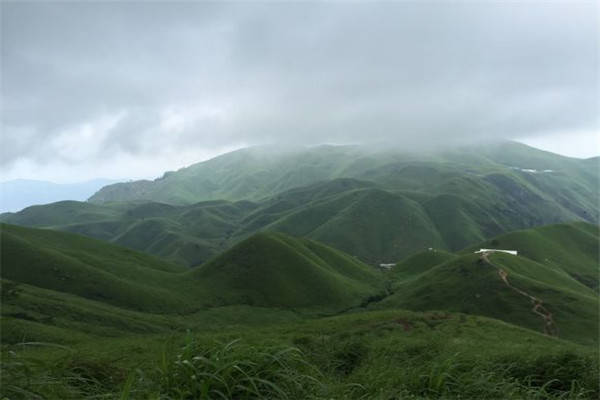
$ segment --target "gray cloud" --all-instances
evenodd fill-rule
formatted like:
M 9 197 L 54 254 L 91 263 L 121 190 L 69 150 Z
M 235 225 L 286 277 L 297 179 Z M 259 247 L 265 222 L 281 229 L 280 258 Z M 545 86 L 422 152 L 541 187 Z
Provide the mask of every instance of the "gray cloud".
M 236 145 L 275 142 L 390 142 L 402 144 L 446 143 L 495 138 L 513 138 L 598 130 L 598 11 L 596 2 L 481 2 L 289 3 L 120 3 L 112 2 L 24 3 L 2 2 L 2 48 L 3 146 L 1 164 L 8 169 L 20 160 L 48 166 L 56 159 L 73 164 L 113 162 L 120 157 L 152 157 L 197 149 L 200 153 Z

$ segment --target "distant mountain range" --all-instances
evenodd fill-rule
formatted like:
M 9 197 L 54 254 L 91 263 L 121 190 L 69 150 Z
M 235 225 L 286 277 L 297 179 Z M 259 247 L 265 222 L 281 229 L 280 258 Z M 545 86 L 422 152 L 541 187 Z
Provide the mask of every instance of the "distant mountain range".
M 73 200 L 84 201 L 93 194 L 105 185 L 114 184 L 117 180 L 105 179 L 96 179 L 79 183 L 67 184 L 61 184 L 45 181 L 21 179 L 17 179 L 3 182 L 0 182 L 0 212 L 14 212 L 30 206 L 50 203 L 65 200 Z
M 420 155 L 403 153 L 397 150 L 376 150 L 355 146 L 326 146 L 281 150 L 253 148 L 238 151 L 168 174 L 157 180 L 113 184 L 105 187 L 91 197 L 89 202 L 64 202 L 28 208 L 18 213 L 0 215 L 0 221 L 27 226 L 60 229 L 109 241 L 165 258 L 170 261 L 189 266 L 199 265 L 256 232 L 275 231 L 319 241 L 344 251 L 370 264 L 394 262 L 430 247 L 452 251 L 505 232 L 566 221 L 598 222 L 598 159 L 581 160 L 564 157 L 512 142 Z
M 362 146 L 341 146 L 325 145 L 313 147 L 254 147 L 237 150 L 166 174 L 154 181 L 144 180 L 113 184 L 102 188 L 89 199 L 92 203 L 104 203 L 114 201 L 150 201 L 178 205 L 184 205 L 211 200 L 245 200 L 258 201 L 293 188 L 338 178 L 351 178 L 373 182 L 391 190 L 433 193 L 456 193 L 459 189 L 476 181 L 486 181 L 496 186 L 502 186 L 504 181 L 498 174 L 519 178 L 517 183 L 541 186 L 566 184 L 565 179 L 572 179 L 583 194 L 597 189 L 600 161 L 598 157 L 585 160 L 566 157 L 533 148 L 517 142 L 501 142 L 484 145 L 475 145 L 447 150 L 415 153 L 399 148 L 374 148 Z M 562 197 L 558 196 L 555 201 L 562 201 Z

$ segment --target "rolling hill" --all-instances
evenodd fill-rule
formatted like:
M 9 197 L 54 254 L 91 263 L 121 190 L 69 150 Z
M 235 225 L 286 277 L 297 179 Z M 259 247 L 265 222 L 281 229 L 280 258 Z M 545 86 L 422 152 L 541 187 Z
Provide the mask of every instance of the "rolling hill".
M 379 302 L 375 307 L 405 308 L 415 310 L 445 310 L 487 316 L 543 332 L 546 322 L 542 316 L 534 311 L 535 302 L 530 296 L 539 299 L 546 312 L 552 315 L 551 327 L 552 333 L 568 339 L 591 343 L 598 339 L 598 305 L 597 279 L 598 267 L 597 261 L 599 241 L 597 226 L 588 224 L 576 223 L 570 224 L 554 225 L 510 233 L 480 244 L 455 255 L 433 250 L 412 257 L 398 264 L 390 274 L 396 282 L 393 289 L 394 294 Z M 472 253 L 478 248 L 506 248 L 519 250 L 518 256 L 501 253 L 492 253 L 487 256 Z
M 167 175 L 163 179 L 139 184 L 149 189 L 139 196 L 136 182 L 106 187 L 87 203 L 63 202 L 28 208 L 17 213 L 1 214 L 0 220 L 7 223 L 69 231 L 101 239 L 159 256 L 169 261 L 188 266 L 201 264 L 256 232 L 277 231 L 317 240 L 358 257 L 364 262 L 375 264 L 395 261 L 432 247 L 454 251 L 506 232 L 548 224 L 577 220 L 598 223 L 598 173 L 595 160 L 578 160 L 540 151 L 515 142 L 426 154 L 408 154 L 395 150 L 376 150 L 353 146 L 324 146 L 308 149 L 289 149 L 278 152 L 261 148 L 239 150 Z
M 218 304 L 243 304 L 272 307 L 297 308 L 321 307 L 327 310 L 337 310 L 359 306 L 365 299 L 384 291 L 383 278 L 376 270 L 339 251 L 310 240 L 293 238 L 280 233 L 259 233 L 243 241 L 190 273 L 193 278 L 210 289 Z
M 129 249 L 73 234 L 48 230 L 32 229 L 3 224 L 0 228 L 0 241 L 2 246 L 1 259 L 2 266 L 1 277 L 8 280 L 58 292 L 67 293 L 118 307 L 147 312 L 184 312 L 190 310 L 189 306 L 177 295 L 178 275 L 182 273 L 183 267 L 169 264 L 161 260 Z
M 1 224 L 0 229 L 2 279 L 9 285 L 25 285 L 30 296 L 70 296 L 86 304 L 100 304 L 97 309 L 104 310 L 108 307 L 153 314 L 172 315 L 188 315 L 206 308 L 236 305 L 252 305 L 270 308 L 293 308 L 310 312 L 335 312 L 357 306 L 383 291 L 383 277 L 376 270 L 337 250 L 306 239 L 293 238 L 280 233 L 261 233 L 250 237 L 207 263 L 192 271 L 163 261 L 157 258 L 122 247 L 70 233 Z M 38 289 L 43 289 L 47 294 L 43 295 Z
M 485 255 L 473 254 L 471 247 L 454 254 L 436 248 L 415 254 L 397 264 L 391 271 L 381 271 L 362 263 L 354 257 L 312 240 L 269 231 L 253 234 L 207 262 L 191 270 L 130 249 L 72 233 L 0 224 L 3 368 L 2 389 L 7 394 L 32 393 L 68 398 L 127 393 L 133 386 L 135 395 L 165 394 L 164 381 L 178 379 L 171 393 L 194 387 L 196 370 L 204 360 L 226 374 L 240 366 L 275 365 L 274 379 L 281 379 L 281 373 L 314 375 L 309 382 L 325 381 L 305 394 L 321 393 L 326 387 L 331 398 L 376 398 L 384 388 L 386 397 L 398 392 L 399 375 L 403 392 L 415 397 L 498 398 L 509 392 L 514 399 L 535 395 L 540 398 L 592 398 L 597 395 L 598 291 L 584 275 L 597 268 L 598 226 L 579 222 L 508 233 L 472 247 L 516 247 L 520 256 L 497 253 Z M 174 212 L 175 207 L 143 204 L 139 215 Z M 126 379 L 129 370 L 134 370 L 136 379 Z M 290 354 L 304 357 L 287 359 Z

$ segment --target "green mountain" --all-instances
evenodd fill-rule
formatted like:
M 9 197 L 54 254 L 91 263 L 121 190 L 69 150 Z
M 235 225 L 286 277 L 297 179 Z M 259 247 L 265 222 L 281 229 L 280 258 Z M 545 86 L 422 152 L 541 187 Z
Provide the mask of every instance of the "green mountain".
M 0 220 L 7 223 L 64 230 L 101 239 L 159 256 L 169 261 L 189 266 L 199 265 L 254 233 L 269 230 L 314 239 L 342 250 L 372 264 L 392 262 L 431 247 L 452 251 L 506 232 L 547 224 L 578 220 L 598 223 L 598 176 L 597 161 L 571 159 L 510 142 L 486 146 L 465 148 L 436 153 L 408 154 L 393 150 L 379 150 L 353 146 L 323 146 L 315 148 L 280 150 L 254 148 L 236 151 L 167 175 L 163 179 L 138 184 L 150 188 L 138 197 L 136 182 L 107 187 L 90 199 L 91 203 L 63 202 L 28 208 L 17 213 L 1 214 Z M 101 197 L 112 192 L 115 196 Z M 128 200 L 106 202 L 102 200 Z
M 598 261 L 600 233 L 598 226 L 598 159 L 575 160 L 512 143 L 501 143 L 413 155 L 396 149 L 370 149 L 354 146 L 324 146 L 307 149 L 245 149 L 168 174 L 158 180 L 106 186 L 88 202 L 65 201 L 0 215 L 0 237 L 1 348 L 0 398 L 364 398 L 506 398 L 581 399 L 598 397 Z M 480 248 L 515 249 L 519 256 L 503 253 L 473 254 Z M 398 262 L 389 271 L 364 264 Z
M 554 270 L 558 270 L 566 273 L 572 278 L 584 285 L 598 292 L 598 266 L 600 229 L 598 225 L 578 222 L 576 223 L 544 226 L 531 229 L 512 232 L 494 238 L 478 245 L 483 248 L 508 248 L 519 249 L 520 255 Z M 477 250 L 477 246 L 473 246 L 465 251 Z
M 597 337 L 598 285 L 593 273 L 597 273 L 598 227 L 590 224 L 575 223 L 542 227 L 499 236 L 456 255 L 435 248 L 411 256 L 386 273 L 365 265 L 354 257 L 314 241 L 271 232 L 255 234 L 195 269 L 189 270 L 131 250 L 74 234 L 6 225 L 2 225 L 2 279 L 26 286 L 30 292 L 36 288 L 101 304 L 103 309 L 111 307 L 138 312 L 167 315 L 189 314 L 208 308 L 240 305 L 272 308 L 305 310 L 310 313 L 331 313 L 367 305 L 377 308 L 402 308 L 420 311 L 441 310 L 488 316 L 538 331 L 544 327 L 544 320 L 532 310 L 536 304 L 530 297 L 536 297 L 553 317 L 553 327 L 561 337 L 578 341 L 594 341 Z M 506 247 L 520 251 L 518 256 L 496 253 L 484 257 L 471 251 L 480 248 Z
M 259 233 L 247 239 L 191 272 L 194 279 L 210 290 L 213 296 L 218 299 L 216 304 L 245 304 L 269 307 L 301 308 L 318 307 L 333 310 L 357 306 L 366 299 L 383 291 L 383 278 L 376 270 L 339 251 L 310 240 L 293 238 L 280 233 Z
M 27 228 L 1 224 L 2 264 L 1 278 L 15 283 L 71 295 L 112 306 L 130 310 L 158 314 L 188 314 L 207 307 L 235 305 L 239 304 L 333 312 L 358 306 L 369 298 L 383 291 L 383 277 L 374 269 L 339 251 L 309 240 L 293 238 L 280 233 L 260 233 L 245 240 L 207 263 L 192 271 L 123 247 L 69 233 Z
M 256 382 L 252 393 L 293 398 L 393 398 L 397 393 L 415 398 L 597 398 L 597 376 L 598 292 L 578 276 L 597 268 L 598 226 L 575 223 L 542 227 L 499 236 L 474 247 L 509 247 L 519 249 L 519 256 L 498 253 L 483 256 L 468 249 L 456 254 L 432 248 L 401 261 L 390 271 L 379 271 L 344 253 L 314 241 L 271 232 L 254 234 L 193 271 L 120 246 L 66 232 L 1 225 L 2 365 L 0 393 L 9 398 L 45 398 L 153 397 L 217 390 L 224 384 L 243 389 L 241 382 Z M 314 318 L 326 314 L 343 314 L 325 318 Z
M 0 231 L 0 241 L 2 245 L 1 260 L 2 266 L 1 277 L 8 280 L 54 291 L 66 293 L 123 308 L 149 312 L 176 312 L 189 310 L 189 306 L 178 296 L 179 276 L 184 268 L 129 249 L 73 234 L 46 230 L 34 229 L 2 224 Z
M 599 238 L 597 226 L 580 223 L 548 226 L 510 233 L 472 247 L 458 255 L 451 255 L 444 252 L 433 250 L 414 256 L 398 264 L 390 274 L 395 281 L 393 289 L 394 294 L 381 301 L 376 307 L 404 308 L 415 310 L 443 310 L 487 316 L 568 339 L 584 342 L 595 342 L 598 337 L 598 264 Z M 473 254 L 473 250 L 482 248 L 518 249 L 518 257 L 503 253 Z
M 438 186 L 459 177 L 484 177 L 489 174 L 511 172 L 525 180 L 558 181 L 573 177 L 571 186 L 583 189 L 582 193 L 592 191 L 586 184 L 594 185 L 597 191 L 597 170 L 592 170 L 584 160 L 573 159 L 542 151 L 514 142 L 504 142 L 436 152 L 411 153 L 393 148 L 370 148 L 358 146 L 321 146 L 309 148 L 290 148 L 258 147 L 243 149 L 169 173 L 153 181 L 137 181 L 106 186 L 89 199 L 93 203 L 136 200 L 153 201 L 171 204 L 188 204 L 209 200 L 259 200 L 292 188 L 337 178 L 353 178 L 377 182 L 387 187 L 424 191 L 431 193 L 439 193 Z M 536 170 L 529 173 L 523 170 Z

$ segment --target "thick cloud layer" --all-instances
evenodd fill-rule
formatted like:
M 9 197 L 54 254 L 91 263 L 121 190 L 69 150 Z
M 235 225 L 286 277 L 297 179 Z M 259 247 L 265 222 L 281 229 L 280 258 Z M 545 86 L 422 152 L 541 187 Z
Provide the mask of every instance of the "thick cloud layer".
M 372 142 L 417 146 L 500 138 L 516 138 L 598 131 L 598 8 L 596 3 L 482 2 L 313 3 L 119 3 L 115 2 L 49 3 L 2 3 L 2 169 L 14 173 L 39 169 L 61 173 L 78 167 L 83 175 L 99 175 L 101 170 L 116 176 L 156 174 L 166 167 L 171 169 L 225 150 L 245 145 L 278 142 L 310 144 Z

